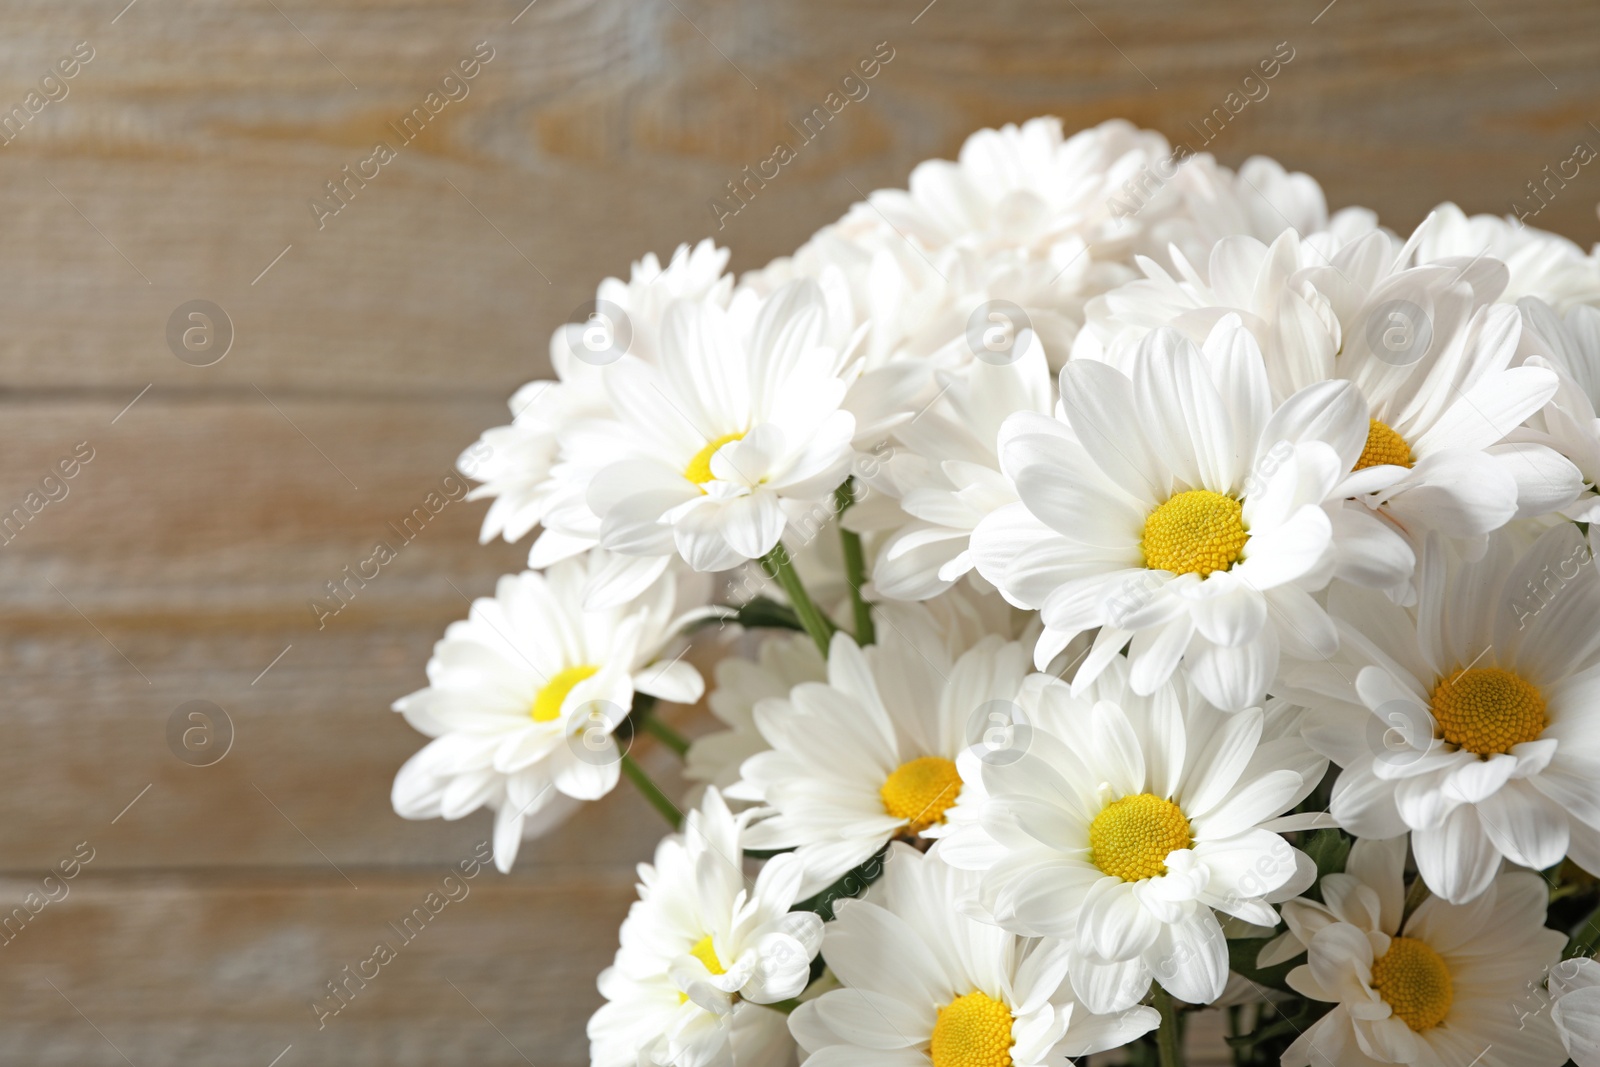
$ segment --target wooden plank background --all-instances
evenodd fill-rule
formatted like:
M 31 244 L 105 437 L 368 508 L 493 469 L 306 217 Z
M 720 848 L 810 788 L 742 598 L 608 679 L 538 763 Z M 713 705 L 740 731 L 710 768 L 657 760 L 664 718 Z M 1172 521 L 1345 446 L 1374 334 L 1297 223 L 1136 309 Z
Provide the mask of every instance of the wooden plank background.
M 744 270 L 791 249 L 867 189 L 900 184 L 918 159 L 953 154 L 972 128 L 1055 112 L 1072 128 L 1119 115 L 1179 136 L 1283 40 L 1297 57 L 1212 146 L 1225 163 L 1264 151 L 1321 179 L 1334 206 L 1364 202 L 1404 229 L 1441 199 L 1497 214 L 1580 140 L 1600 146 L 1600 7 L 1575 0 L 1072 2 L 761 0 L 134 0 L 5 0 L 0 5 L 0 101 L 6 112 L 82 40 L 94 56 L 0 151 L 0 510 L 8 510 L 81 441 L 95 456 L 1 554 L 0 902 L 11 908 L 82 841 L 95 851 L 66 898 L 43 909 L 0 953 L 0 1061 L 26 1064 L 397 1065 L 586 1063 L 583 1029 L 640 861 L 661 829 L 626 787 L 534 848 L 511 878 L 489 872 L 322 1031 L 308 1005 L 489 832 L 487 819 L 407 824 L 388 809 L 391 775 L 420 742 L 387 705 L 419 684 L 430 643 L 524 553 L 475 543 L 483 504 L 454 504 L 320 632 L 306 602 L 424 497 L 520 382 L 542 374 L 549 331 L 640 254 L 715 234 Z M 707 202 L 883 40 L 895 53 L 871 87 L 719 233 Z M 469 89 L 320 229 L 309 204 L 481 42 L 494 52 Z M 184 765 L 167 750 L 166 723 L 177 705 L 197 698 L 225 707 L 237 731 L 228 757 L 205 769 Z M 206 369 L 180 363 L 164 340 L 168 315 L 193 298 L 225 307 L 236 334 L 227 358 Z M 1599 236 L 1600 172 L 1586 169 L 1537 220 L 1588 245 Z

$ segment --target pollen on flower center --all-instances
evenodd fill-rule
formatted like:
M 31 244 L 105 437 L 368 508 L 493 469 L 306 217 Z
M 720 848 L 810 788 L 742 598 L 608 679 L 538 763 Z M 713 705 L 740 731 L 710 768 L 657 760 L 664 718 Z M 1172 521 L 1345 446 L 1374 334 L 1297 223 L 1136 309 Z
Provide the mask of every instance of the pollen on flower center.
M 697 485 L 702 485 L 714 478 L 711 466 L 711 461 L 716 452 L 726 444 L 743 439 L 745 432 L 735 432 L 720 436 L 708 442 L 690 461 L 684 471 L 684 478 Z
M 1441 680 L 1432 694 L 1431 710 L 1443 738 L 1465 750 L 1484 756 L 1508 752 L 1514 745 L 1537 739 L 1547 727 L 1546 702 L 1538 687 L 1512 672 L 1498 668 L 1461 669 Z
M 530 713 L 534 721 L 549 722 L 558 719 L 567 696 L 575 686 L 598 673 L 599 667 L 594 665 L 581 665 L 567 668 L 555 674 L 536 694 Z
M 1453 986 L 1448 967 L 1440 955 L 1423 940 L 1396 936 L 1385 954 L 1374 961 L 1372 968 L 1372 986 L 1397 1016 L 1414 1031 L 1421 1032 L 1429 1030 L 1443 1022 L 1453 1002 Z
M 1132 882 L 1166 874 L 1166 858 L 1173 850 L 1189 848 L 1193 841 L 1189 822 L 1179 807 L 1172 801 L 1147 793 L 1122 797 L 1106 806 L 1092 821 L 1089 832 L 1091 862 L 1106 874 Z
M 879 791 L 886 811 L 891 816 L 907 820 L 911 831 L 917 834 L 932 825 L 944 821 L 946 809 L 955 803 L 963 783 L 954 763 L 942 757 L 926 756 L 906 762 L 891 773 Z
M 1190 490 L 1176 494 L 1150 512 L 1145 522 L 1140 545 L 1148 568 L 1182 574 L 1196 573 L 1204 577 L 1214 571 L 1227 570 L 1238 561 L 1249 536 L 1242 522 L 1242 504 L 1233 498 L 1208 490 Z
M 725 973 L 725 968 L 714 952 L 712 935 L 706 935 L 697 942 L 690 950 L 690 954 L 704 964 L 708 972 L 714 975 L 721 975 Z
M 1381 465 L 1394 465 L 1410 468 L 1414 466 L 1414 459 L 1409 446 L 1402 436 L 1385 423 L 1375 419 L 1370 419 L 1367 441 L 1354 469 L 1359 470 Z
M 958 997 L 939 1009 L 929 1048 L 929 1055 L 934 1067 L 1010 1067 L 1012 1060 L 1010 1050 L 1015 1040 L 1012 1035 L 1013 1016 L 1006 1005 L 981 992 L 975 991 Z

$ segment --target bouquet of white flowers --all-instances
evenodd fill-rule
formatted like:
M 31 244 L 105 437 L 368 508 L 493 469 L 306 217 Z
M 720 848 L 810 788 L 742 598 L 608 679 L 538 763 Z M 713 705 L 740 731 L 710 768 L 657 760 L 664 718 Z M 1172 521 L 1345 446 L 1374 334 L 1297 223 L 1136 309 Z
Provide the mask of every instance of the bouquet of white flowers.
M 1600 257 L 1556 236 L 1444 204 L 1406 239 L 1358 207 L 1330 215 L 1317 182 L 1258 157 L 1235 172 L 1119 120 L 1065 138 L 1057 121 L 977 132 L 956 160 L 918 165 L 906 190 L 877 191 L 794 253 L 736 281 L 710 240 L 610 280 L 550 344 L 556 380 L 531 382 L 461 461 L 490 505 L 482 538 L 536 536 L 525 573 L 508 576 L 436 645 L 426 687 L 394 705 L 430 741 L 396 776 L 392 803 L 408 819 L 495 811 L 494 859 L 509 871 L 523 841 L 630 777 L 672 824 L 641 880 L 588 1030 L 595 1067 L 1031 1067 L 1110 1050 L 1126 1064 L 1180 1064 L 1184 1026 L 1208 1009 L 1223 1015 L 1216 1062 L 1292 1067 L 1600 1065 L 1600 733 L 1600 593 L 1589 523 L 1600 516 Z M 627 752 L 635 733 L 678 751 L 697 790 L 678 807 Z M 707 695 L 691 642 L 720 654 L 707 703 L 724 728 L 686 741 L 656 711 Z

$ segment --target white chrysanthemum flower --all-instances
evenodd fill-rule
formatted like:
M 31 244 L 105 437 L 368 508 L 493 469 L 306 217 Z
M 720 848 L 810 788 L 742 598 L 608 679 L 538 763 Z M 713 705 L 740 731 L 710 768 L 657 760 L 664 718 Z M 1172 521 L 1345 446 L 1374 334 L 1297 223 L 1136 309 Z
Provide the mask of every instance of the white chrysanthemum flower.
M 1341 825 L 1360 837 L 1389 838 L 1410 831 L 1418 867 L 1430 890 L 1453 902 L 1469 901 L 1487 888 L 1504 858 L 1523 866 L 1543 870 L 1567 856 L 1586 869 L 1600 869 L 1600 762 L 1600 586 L 1589 549 L 1573 524 L 1560 522 L 1529 547 L 1518 548 L 1533 532 L 1520 524 L 1493 536 L 1482 559 L 1467 562 L 1438 539 L 1430 539 L 1421 560 L 1418 604 L 1407 610 L 1359 589 L 1335 588 L 1329 606 L 1340 622 L 1344 646 L 1338 659 L 1291 672 L 1287 693 L 1316 710 L 1306 723 L 1307 740 L 1341 766 L 1330 809 Z
M 1548 980 L 1549 993 L 1555 999 L 1551 1009 L 1552 1017 L 1563 1045 L 1576 1067 L 1600 1067 L 1600 962 L 1590 957 L 1582 957 L 1564 961 L 1550 969 Z
M 1047 415 L 1053 407 L 1052 382 L 1042 347 L 1034 337 L 1017 338 L 1017 358 L 995 363 L 974 359 L 960 369 L 937 375 L 941 388 L 935 403 L 896 427 L 886 476 L 874 482 L 887 491 L 882 507 L 853 509 L 842 518 L 845 525 L 860 532 L 886 532 L 871 572 L 873 593 L 895 600 L 925 600 L 941 594 L 974 569 L 969 547 L 971 535 L 983 518 L 1017 499 L 1014 487 L 1002 472 L 997 450 L 1001 425 L 1018 410 Z
M 1348 382 L 1318 382 L 1273 408 L 1259 348 L 1235 315 L 1226 317 L 1198 350 L 1174 330 L 1154 331 L 1141 342 L 1128 375 L 1102 362 L 1075 359 L 1062 371 L 1060 413 L 1055 420 L 1023 412 L 1006 421 L 999 451 L 1021 501 L 986 516 L 971 537 L 979 572 L 1018 605 L 1039 610 L 1044 627 L 1034 659 L 1042 667 L 1079 633 L 1100 627 L 1094 649 L 1073 682 L 1081 689 L 1131 640 L 1132 682 L 1140 693 L 1154 692 L 1183 660 L 1209 701 L 1229 711 L 1260 704 L 1278 669 L 1280 650 L 1300 659 L 1328 655 L 1338 644 L 1332 623 L 1311 595 L 1338 573 L 1376 584 L 1399 582 L 1411 572 L 1412 555 L 1401 539 L 1357 507 L 1344 505 L 1342 490 L 1367 438 L 1363 404 Z
M 755 724 L 755 707 L 761 700 L 786 698 L 795 686 L 808 682 L 820 682 L 826 680 L 826 667 L 814 641 L 804 634 L 773 635 L 762 641 L 753 661 L 734 655 L 722 659 L 714 669 L 715 684 L 707 700 L 711 712 L 727 729 L 706 734 L 693 740 L 685 757 L 684 778 L 726 790 L 738 782 L 744 761 L 769 747 Z
M 1527 365 L 1548 368 L 1556 374 L 1560 383 L 1550 403 L 1530 419 L 1528 427 L 1515 432 L 1512 439 L 1548 445 L 1572 461 L 1587 484 L 1586 492 L 1560 513 L 1576 521 L 1591 522 L 1600 519 L 1600 425 L 1600 308 L 1581 305 L 1570 308 L 1564 318 L 1558 317 L 1548 304 L 1536 298 L 1526 297 L 1518 301 L 1524 323 L 1521 351 Z
M 1190 261 L 1205 261 L 1219 240 L 1244 234 L 1269 243 L 1287 231 L 1329 252 L 1378 229 L 1376 214 L 1366 208 L 1344 208 L 1330 217 L 1322 188 L 1310 174 L 1286 171 L 1275 159 L 1259 156 L 1248 158 L 1236 172 L 1218 164 L 1210 154 L 1204 153 L 1184 159 L 1170 188 L 1182 201 L 1182 207 L 1170 210 L 1144 236 L 1142 252 L 1159 261 L 1168 259 L 1171 244 Z
M 670 574 L 635 601 L 616 608 L 586 612 L 580 603 L 590 564 L 575 559 L 545 572 L 502 576 L 493 597 L 474 600 L 467 619 L 450 624 L 427 665 L 428 687 L 396 700 L 394 707 L 414 728 L 434 739 L 396 773 L 391 803 L 401 817 L 458 819 L 485 805 L 495 809 L 494 850 L 497 868 L 510 871 L 526 825 L 561 794 L 579 800 L 598 800 L 616 785 L 620 758 L 611 733 L 629 711 L 636 691 L 683 704 L 698 700 L 703 690 L 702 678 L 688 662 L 658 662 L 667 644 L 697 612 L 677 613 L 678 578 Z
M 1508 436 L 1548 401 L 1557 387 L 1554 373 L 1536 366 L 1512 367 L 1521 328 L 1515 309 L 1491 304 L 1506 288 L 1507 269 L 1493 258 L 1461 259 L 1403 269 L 1430 225 L 1426 221 L 1403 250 L 1381 231 L 1336 248 L 1286 232 L 1269 246 L 1249 237 L 1226 238 L 1212 250 L 1206 277 L 1179 256 L 1177 277 L 1145 261 L 1146 277 L 1090 303 L 1088 327 L 1080 335 L 1074 355 L 1125 365 L 1147 331 L 1170 324 L 1198 339 L 1222 316 L 1237 312 L 1263 349 L 1275 401 L 1318 381 L 1345 380 L 1357 385 L 1368 407 L 1369 429 L 1358 470 L 1344 491 L 1407 535 L 1415 547 L 1430 529 L 1456 537 L 1480 537 L 1513 518 L 1545 514 L 1568 504 L 1581 490 L 1581 478 L 1572 464 L 1542 444 L 1508 441 Z
M 803 895 L 815 894 L 876 853 L 894 837 L 936 836 L 963 786 L 955 761 L 972 742 L 968 734 L 974 720 L 984 726 L 987 706 L 1025 707 L 1047 677 L 1029 675 L 1026 648 L 993 633 L 972 643 L 937 626 L 930 611 L 919 605 L 895 605 L 878 612 L 879 643 L 862 649 L 844 632 L 834 635 L 827 664 L 827 682 L 799 684 L 786 698 L 761 701 L 755 708 L 755 724 L 771 749 L 749 758 L 729 796 L 761 802 L 761 819 L 749 828 L 747 842 L 755 849 L 794 849 L 806 867 Z
M 747 814 L 731 815 L 718 792 L 711 788 L 698 809 L 690 813 L 683 834 L 666 837 L 657 848 L 654 865 L 640 864 L 639 897 L 622 926 L 615 962 L 599 976 L 599 989 L 607 1001 L 588 1023 L 593 1067 L 633 1067 L 655 1063 L 667 1067 L 731 1067 L 735 1064 L 786 1062 L 770 1052 L 783 1047 L 784 1014 L 762 1006 L 793 998 L 808 985 L 811 961 L 821 945 L 823 921 L 813 912 L 789 910 L 799 898 L 800 863 L 790 855 L 769 859 L 752 884 L 743 871 Z
M 1563 313 L 1575 305 L 1600 303 L 1600 252 L 1585 253 L 1578 245 L 1564 237 L 1503 217 L 1487 215 L 1467 216 L 1457 205 L 1447 202 L 1435 208 L 1425 226 L 1420 228 L 1416 262 L 1423 263 L 1488 256 L 1505 263 L 1510 272 L 1507 286 L 1499 299 L 1516 303 L 1526 296 L 1539 297 Z
M 1178 999 L 1202 1005 L 1220 997 L 1228 974 L 1228 951 L 1215 910 L 1264 927 L 1278 921 L 1270 902 L 1293 896 L 1310 884 L 1315 868 L 1279 834 L 1323 823 L 1324 816 L 1283 816 L 1314 789 L 1326 765 L 1298 736 L 1297 711 L 1284 707 L 1222 713 L 1187 687 L 1182 674 L 1147 697 L 1134 692 L 1119 656 L 1081 698 L 1056 685 L 1042 693 L 1021 755 L 976 760 L 983 796 L 963 801 L 961 816 L 935 850 L 952 866 L 983 871 L 981 909 L 1002 926 L 1020 934 L 1067 938 L 1073 946 L 1070 974 L 1078 1001 L 1097 1012 L 1115 1012 L 1140 1001 L 1154 979 Z
M 1066 977 L 1070 956 L 1066 943 L 1055 939 L 1022 938 L 961 914 L 960 908 L 974 888 L 972 876 L 897 842 L 889 854 L 884 875 L 865 900 L 840 902 L 823 938 L 822 956 L 842 985 L 798 1007 L 790 1018 L 791 1030 L 809 1056 L 804 1067 L 928 1067 L 1041 1067 L 1124 1044 L 1159 1025 L 1155 1009 L 1141 1006 L 1114 1016 L 1095 1016 L 1073 1001 Z
M 932 160 L 919 164 L 911 173 L 908 190 L 879 190 L 851 209 L 842 226 L 889 227 L 907 235 L 929 251 L 959 246 L 985 252 L 1022 248 L 1044 256 L 1063 241 L 1084 245 L 1128 240 L 1124 223 L 1115 216 L 1113 198 L 1126 182 L 1171 154 L 1166 139 L 1157 132 L 1140 130 L 1123 120 L 1111 120 L 1064 138 L 1059 119 L 1045 117 L 974 133 L 964 142 L 958 161 Z
M 1283 1055 L 1283 1067 L 1378 1067 L 1383 1064 L 1413 1064 L 1422 1067 L 1558 1067 L 1567 1056 L 1536 993 L 1546 967 L 1559 957 L 1565 938 L 1544 926 L 1548 891 L 1536 873 L 1510 873 L 1499 876 L 1475 902 L 1459 906 L 1431 896 L 1407 916 L 1404 878 L 1405 838 L 1356 842 L 1345 874 L 1329 874 L 1321 881 L 1324 903 L 1298 899 L 1282 905 L 1294 954 L 1306 949 L 1308 961 L 1290 972 L 1287 983 L 1304 997 L 1337 1005 L 1301 1035 Z
M 717 248 L 708 238 L 692 248 L 681 244 L 665 268 L 652 252 L 633 265 L 629 282 L 609 277 L 598 285 L 593 318 L 584 323 L 562 325 L 552 335 L 549 352 L 556 379 L 530 382 L 519 389 L 510 400 L 512 423 L 488 430 L 460 459 L 461 469 L 480 483 L 468 499 L 493 498 L 480 535 L 484 543 L 498 536 L 515 542 L 539 524 L 551 509 L 561 505 L 562 483 L 551 480 L 551 469 L 557 461 L 563 436 L 584 422 L 605 416 L 611 411 L 603 386 L 603 368 L 623 350 L 652 363 L 658 358 L 661 321 L 666 305 L 674 299 L 706 300 L 726 306 L 732 286 L 732 277 L 723 273 L 730 252 Z
M 704 302 L 677 302 L 665 313 L 661 356 L 656 366 L 625 356 L 606 371 L 606 387 L 618 420 L 596 432 L 611 436 L 609 463 L 595 473 L 585 496 L 596 518 L 599 542 L 615 553 L 655 562 L 645 576 L 679 554 L 697 571 L 725 570 L 769 552 L 784 534 L 788 507 L 824 502 L 848 473 L 854 419 L 839 407 L 847 385 L 839 376 L 846 353 L 834 346 L 828 306 L 816 284 L 802 280 L 766 299 L 752 316 Z

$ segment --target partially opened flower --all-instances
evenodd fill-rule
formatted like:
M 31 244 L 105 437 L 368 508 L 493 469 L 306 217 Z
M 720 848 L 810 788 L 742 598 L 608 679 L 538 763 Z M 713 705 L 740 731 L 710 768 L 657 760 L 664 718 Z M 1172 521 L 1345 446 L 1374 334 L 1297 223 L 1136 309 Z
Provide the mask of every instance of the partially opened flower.
M 753 881 L 744 874 L 745 829 L 750 815 L 731 814 L 716 789 L 710 789 L 698 810 L 690 812 L 683 834 L 666 837 L 657 848 L 654 865 L 640 864 L 639 897 L 622 925 L 616 961 L 599 976 L 599 989 L 608 1001 L 591 1018 L 588 1029 L 593 1067 L 634 1067 L 643 1063 L 668 1067 L 708 1067 L 755 1062 L 781 1063 L 785 1057 L 754 1059 L 751 1048 L 783 1048 L 784 1014 L 762 1006 L 794 997 L 806 987 L 822 937 L 822 918 L 809 911 L 790 911 L 798 896 L 800 865 L 792 856 L 773 856 Z
M 816 893 L 874 855 L 893 838 L 937 835 L 961 794 L 962 780 L 955 761 L 973 742 L 967 734 L 973 721 L 983 723 L 987 705 L 1024 707 L 1048 677 L 1029 675 L 1026 648 L 995 633 L 969 644 L 937 625 L 931 612 L 920 606 L 900 605 L 879 615 L 880 642 L 863 649 L 844 633 L 834 635 L 827 663 L 827 681 L 798 684 L 787 697 L 761 701 L 755 708 L 755 723 L 771 749 L 746 760 L 739 785 L 729 788 L 729 795 L 760 802 L 760 820 L 749 828 L 748 843 L 756 849 L 792 849 L 805 866 L 804 895 Z
M 1405 610 L 1362 590 L 1336 589 L 1329 601 L 1340 619 L 1348 656 L 1291 675 L 1293 697 L 1315 708 L 1306 728 L 1308 740 L 1342 767 L 1330 808 L 1343 827 L 1362 837 L 1391 838 L 1409 831 L 1418 867 L 1430 890 L 1454 902 L 1466 902 L 1488 889 L 1502 859 L 1541 870 L 1568 856 L 1587 869 L 1600 869 L 1600 788 L 1593 773 L 1600 755 L 1600 629 L 1600 585 L 1589 549 L 1573 524 L 1561 522 L 1529 545 L 1533 531 L 1518 526 L 1494 535 L 1483 558 L 1468 561 L 1435 538 L 1422 555 L 1417 606 Z
M 790 1027 L 807 1057 L 803 1067 L 1000 1067 L 1043 1067 L 1120 1045 L 1156 1027 L 1159 1018 L 1154 1008 L 1136 1007 L 1112 1016 L 1091 1014 L 1073 1000 L 1066 977 L 1070 953 L 1062 940 L 1020 937 L 962 914 L 963 901 L 975 890 L 973 877 L 897 843 L 888 856 L 885 872 L 866 900 L 841 902 L 823 937 L 822 955 L 841 986 L 795 1009 Z
M 1282 906 L 1296 949 L 1305 946 L 1308 961 L 1290 972 L 1287 984 L 1306 997 L 1336 1005 L 1293 1043 L 1282 1058 L 1283 1067 L 1375 1067 L 1379 1064 L 1456 1065 L 1480 1064 L 1484 1067 L 1557 1067 L 1567 1059 L 1549 1014 L 1538 997 L 1538 984 L 1561 953 L 1564 936 L 1543 926 L 1548 892 L 1535 873 L 1504 873 L 1472 904 L 1454 905 L 1434 896 L 1405 913 L 1404 837 L 1385 842 L 1358 841 L 1351 851 L 1347 873 L 1327 875 L 1322 882 L 1324 903 L 1298 899 Z
M 1073 360 L 1062 372 L 1059 418 L 1021 412 L 1006 420 L 1000 458 L 1021 499 L 986 516 L 971 537 L 979 572 L 1018 605 L 1039 610 L 1044 629 L 1034 656 L 1041 668 L 1078 634 L 1099 627 L 1094 649 L 1073 682 L 1082 689 L 1129 643 L 1133 687 L 1150 694 L 1183 662 L 1208 700 L 1229 711 L 1261 703 L 1278 670 L 1280 651 L 1303 659 L 1330 654 L 1338 643 L 1332 624 L 1313 596 L 1338 572 L 1382 584 L 1405 580 L 1413 561 L 1404 541 L 1362 510 L 1345 504 L 1338 488 L 1358 462 L 1368 433 L 1363 403 L 1350 382 L 1317 382 L 1274 407 L 1260 350 L 1236 316 L 1227 316 L 1198 349 L 1174 330 L 1157 330 L 1141 341 L 1129 375 L 1096 360 Z
M 611 733 L 631 708 L 635 691 L 691 704 L 704 690 L 698 671 L 682 661 L 659 662 L 670 640 L 695 613 L 677 613 L 678 577 L 668 574 L 637 600 L 616 608 L 586 612 L 581 593 L 589 577 L 589 562 L 575 559 L 543 573 L 529 572 L 500 578 L 494 597 L 474 600 L 467 619 L 450 624 L 427 666 L 429 686 L 394 702 L 411 726 L 435 739 L 408 760 L 395 777 L 391 802 L 402 817 L 458 819 L 485 805 L 495 809 L 494 850 L 497 867 L 509 872 L 523 836 L 524 824 L 562 795 L 579 800 L 597 800 L 617 784 L 619 755 Z
M 1122 1010 L 1140 1001 L 1156 980 L 1178 1000 L 1210 1004 L 1224 991 L 1229 957 L 1216 910 L 1262 926 L 1277 923 L 1271 902 L 1293 896 L 1309 884 L 1314 868 L 1279 833 L 1316 824 L 1318 816 L 1280 818 L 1313 790 L 1326 766 L 1299 738 L 1296 712 L 1280 707 L 1224 713 L 1206 704 L 1180 675 L 1148 697 L 1134 692 L 1119 658 L 1080 699 L 1059 686 L 1046 690 L 1033 713 L 1031 741 L 1015 759 L 978 761 L 982 787 L 975 818 L 964 816 L 935 849 L 952 866 L 981 871 L 981 911 L 1001 926 L 1019 934 L 1065 938 L 1072 943 L 1071 981 L 1078 1000 L 1097 1013 Z

